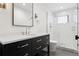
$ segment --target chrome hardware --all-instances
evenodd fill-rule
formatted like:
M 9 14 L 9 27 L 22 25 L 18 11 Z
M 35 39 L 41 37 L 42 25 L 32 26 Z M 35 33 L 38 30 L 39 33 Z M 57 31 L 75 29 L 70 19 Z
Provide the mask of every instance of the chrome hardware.
M 41 47 L 41 46 L 37 48 L 35 49 L 40 49 Z
M 38 42 L 43 41 L 40 39 L 38 40 L 36 41 Z
M 18 46 L 18 48 L 22 48 L 28 46 L 30 44 L 24 44 L 26 45 Z
M 28 56 L 30 54 L 27 53 L 23 56 Z

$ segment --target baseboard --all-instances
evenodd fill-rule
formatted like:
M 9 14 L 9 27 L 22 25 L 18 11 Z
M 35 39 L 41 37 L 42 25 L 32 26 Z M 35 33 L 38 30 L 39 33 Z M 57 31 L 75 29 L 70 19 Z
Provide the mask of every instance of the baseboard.
M 57 49 L 61 49 L 65 51 L 68 51 L 69 52 L 78 54 L 78 51 L 76 50 L 64 47 L 59 47 L 58 45 Z

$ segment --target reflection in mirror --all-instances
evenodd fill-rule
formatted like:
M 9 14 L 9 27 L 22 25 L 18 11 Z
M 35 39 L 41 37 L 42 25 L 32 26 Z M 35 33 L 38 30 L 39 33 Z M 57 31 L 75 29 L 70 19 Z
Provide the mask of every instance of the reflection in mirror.
M 29 26 L 33 26 L 33 4 L 31 3 L 14 3 L 13 6 L 13 22 L 12 22 L 14 26 L 21 26 L 25 27 Z
M 6 8 L 6 4 L 4 3 L 0 3 L 0 8 L 6 9 L 4 8 Z

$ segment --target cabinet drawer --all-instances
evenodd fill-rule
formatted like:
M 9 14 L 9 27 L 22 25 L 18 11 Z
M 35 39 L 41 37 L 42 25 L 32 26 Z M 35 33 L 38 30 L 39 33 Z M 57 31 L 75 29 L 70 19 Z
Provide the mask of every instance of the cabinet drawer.
M 26 49 L 26 51 L 30 50 L 31 46 L 31 44 L 30 40 L 23 40 L 25 41 L 21 41 L 13 43 L 12 43 L 5 45 L 4 44 L 4 49 L 3 49 L 5 54 L 7 54 L 5 55 L 9 54 L 7 55 L 12 54 L 12 55 L 19 51 L 24 50 L 22 49 Z
M 46 43 L 47 42 L 49 42 L 49 36 L 47 35 L 45 36 L 43 36 L 41 37 L 42 41 Z
M 49 36 L 40 36 L 42 37 L 35 38 L 34 37 L 31 41 L 33 45 L 35 45 L 39 43 L 40 42 L 42 42 L 44 44 L 48 44 L 49 42 Z
M 40 42 L 38 43 L 35 44 L 37 45 L 33 44 L 32 43 L 32 48 L 39 50 L 44 48 L 48 45 L 43 43 L 44 42 Z
M 23 49 L 16 52 L 15 55 L 16 56 L 30 56 L 31 54 L 31 49 L 29 47 L 28 50 L 25 48 L 23 48 Z

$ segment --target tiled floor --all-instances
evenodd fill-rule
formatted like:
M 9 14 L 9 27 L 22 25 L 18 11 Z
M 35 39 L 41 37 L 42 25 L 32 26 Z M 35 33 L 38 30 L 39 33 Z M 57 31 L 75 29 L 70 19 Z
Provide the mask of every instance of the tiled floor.
M 56 49 L 56 53 L 51 51 L 50 54 L 50 56 L 77 56 L 79 54 L 71 52 L 60 49 Z

